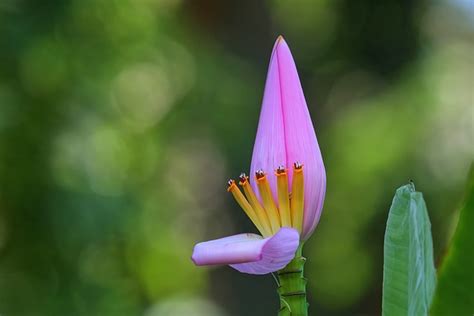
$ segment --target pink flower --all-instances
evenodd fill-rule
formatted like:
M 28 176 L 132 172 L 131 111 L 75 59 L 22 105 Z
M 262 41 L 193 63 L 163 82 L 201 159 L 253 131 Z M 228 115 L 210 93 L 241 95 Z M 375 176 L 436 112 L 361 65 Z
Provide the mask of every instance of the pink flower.
M 241 272 L 255 274 L 265 274 L 282 269 L 292 260 L 301 241 L 308 240 L 318 223 L 323 205 L 326 185 L 325 171 L 319 147 L 298 76 L 295 64 L 288 46 L 280 35 L 274 46 L 269 67 L 258 129 L 252 157 L 251 172 L 255 177 L 251 182 L 245 174 L 240 175 L 239 185 L 243 188 L 244 195 L 233 180 L 229 180 L 228 189 L 255 225 L 262 235 L 242 234 L 197 244 L 194 249 L 192 260 L 198 265 L 228 264 Z

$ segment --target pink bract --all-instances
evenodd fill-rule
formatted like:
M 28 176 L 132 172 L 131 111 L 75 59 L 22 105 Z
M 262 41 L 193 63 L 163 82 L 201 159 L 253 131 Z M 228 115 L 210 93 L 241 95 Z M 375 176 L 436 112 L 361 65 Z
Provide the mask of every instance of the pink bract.
M 315 229 L 320 217 L 324 201 L 326 186 L 326 177 L 324 165 L 315 132 L 307 106 L 293 57 L 287 44 L 283 38 L 279 37 L 276 42 L 271 56 L 256 139 L 254 146 L 251 167 L 251 175 L 260 169 L 271 174 L 278 166 L 283 165 L 287 167 L 289 174 L 289 182 L 291 186 L 292 174 L 292 164 L 298 162 L 304 164 L 304 214 L 302 239 L 307 240 Z M 276 197 L 276 177 L 268 177 L 274 197 Z M 255 181 L 252 181 L 253 189 L 258 192 Z

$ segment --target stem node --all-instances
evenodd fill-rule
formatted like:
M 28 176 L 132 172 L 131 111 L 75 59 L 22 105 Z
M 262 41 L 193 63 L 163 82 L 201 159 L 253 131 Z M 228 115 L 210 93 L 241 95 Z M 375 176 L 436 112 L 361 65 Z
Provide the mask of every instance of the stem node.
M 304 266 L 306 259 L 302 255 L 302 243 L 296 251 L 295 258 L 283 269 L 278 272 L 279 286 L 277 291 L 280 298 L 280 309 L 278 315 L 281 316 L 287 315 L 294 316 L 308 316 L 308 307 L 309 305 L 306 300 L 306 288 L 307 280 L 304 276 Z

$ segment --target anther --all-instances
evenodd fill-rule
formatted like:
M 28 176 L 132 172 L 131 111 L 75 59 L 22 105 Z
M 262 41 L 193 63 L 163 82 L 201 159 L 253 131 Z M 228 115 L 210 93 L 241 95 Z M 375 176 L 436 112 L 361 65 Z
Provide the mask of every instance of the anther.
M 251 220 L 257 228 L 257 229 L 262 232 L 266 232 L 265 231 L 260 222 L 255 211 L 239 189 L 236 185 L 234 180 L 230 179 L 227 184 L 228 184 L 228 188 L 227 191 L 231 193 L 237 202 Z
M 241 173 L 239 177 L 239 181 L 240 179 L 239 183 L 240 185 L 244 184 L 247 180 L 248 182 L 248 175 L 247 177 L 245 173 Z
M 266 210 L 271 226 L 273 233 L 277 233 L 281 226 L 281 224 L 279 212 L 274 200 L 268 180 L 266 175 L 261 169 L 256 172 L 256 177 L 257 185 L 264 208 Z
M 281 174 L 286 172 L 286 170 L 284 166 L 282 165 L 278 166 L 278 167 L 276 171 L 277 174 Z
M 290 201 L 291 209 L 291 218 L 292 226 L 297 229 L 301 234 L 302 230 L 303 223 L 304 197 L 304 183 L 303 166 L 300 162 L 295 162 L 294 165 L 292 187 L 292 196 Z
M 284 166 L 280 166 L 276 169 L 275 173 L 277 180 L 277 194 L 279 210 L 280 217 L 282 226 L 285 227 L 292 227 L 291 217 L 290 204 L 288 185 L 288 179 L 286 170 Z
M 228 187 L 229 190 L 231 188 L 234 183 L 235 185 L 235 181 L 233 179 L 229 179 L 227 183 Z
M 244 172 L 239 177 L 239 184 L 243 189 L 248 201 L 251 205 L 255 212 L 263 230 L 261 231 L 263 236 L 267 237 L 272 235 L 272 228 L 267 214 L 265 210 L 260 203 L 253 190 L 252 186 L 250 185 L 249 178 Z

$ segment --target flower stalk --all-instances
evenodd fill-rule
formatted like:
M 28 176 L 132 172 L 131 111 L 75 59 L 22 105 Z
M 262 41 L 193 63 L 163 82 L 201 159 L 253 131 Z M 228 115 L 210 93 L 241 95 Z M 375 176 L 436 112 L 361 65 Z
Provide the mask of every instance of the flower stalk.
M 304 265 L 306 261 L 306 258 L 302 256 L 302 252 L 303 244 L 300 244 L 294 257 L 286 267 L 278 271 L 278 276 L 279 286 L 277 291 L 280 299 L 280 309 L 278 315 L 281 316 L 308 316 L 308 305 L 306 297 L 306 288 L 307 280 L 304 276 Z

